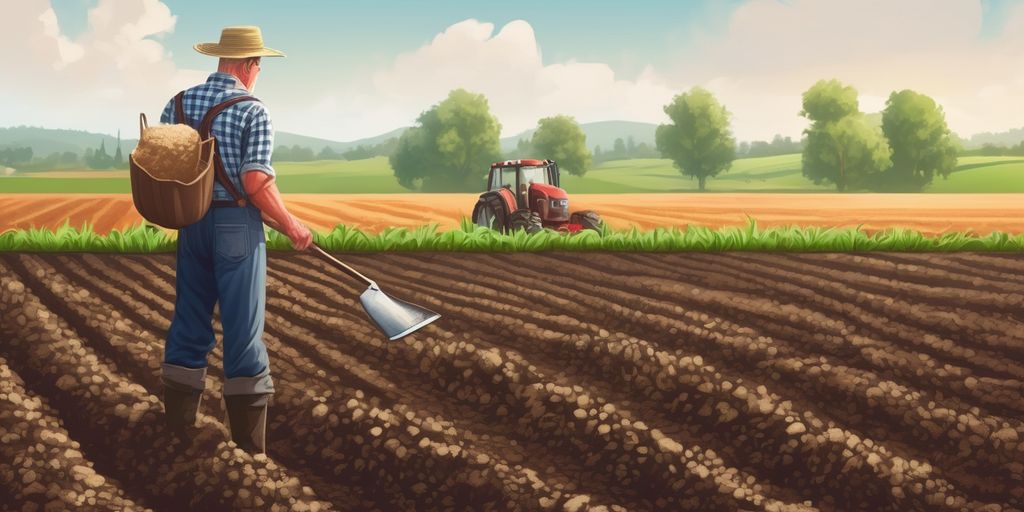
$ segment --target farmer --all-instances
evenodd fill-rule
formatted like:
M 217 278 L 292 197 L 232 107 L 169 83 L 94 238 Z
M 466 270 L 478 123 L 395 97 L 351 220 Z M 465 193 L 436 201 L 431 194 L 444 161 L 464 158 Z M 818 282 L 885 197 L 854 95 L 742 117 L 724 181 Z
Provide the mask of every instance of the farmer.
M 286 235 L 297 250 L 305 250 L 311 245 L 311 233 L 286 210 L 275 182 L 275 172 L 271 164 L 274 133 L 267 109 L 259 101 L 243 101 L 230 106 L 214 119 L 212 129 L 225 173 L 236 191 L 226 190 L 219 182 L 214 185 L 213 205 L 201 220 L 178 231 L 175 313 L 166 340 L 163 368 L 165 413 L 169 429 L 187 439 L 191 437 L 205 383 L 207 356 L 216 343 L 211 321 L 215 304 L 219 303 L 223 334 L 224 381 L 223 392 L 232 439 L 243 449 L 252 453 L 264 452 L 268 398 L 274 391 L 266 348 L 263 342 L 266 268 L 265 239 L 262 220 Z M 281 52 L 264 47 L 259 27 L 225 27 L 218 43 L 197 44 L 193 47 L 200 53 L 220 58 L 217 72 L 210 75 L 206 82 L 186 90 L 183 97 L 184 117 L 197 130 L 207 110 L 229 98 L 252 94 L 260 69 L 261 57 L 284 56 Z M 178 123 L 174 99 L 163 109 L 162 123 Z M 243 190 L 245 202 L 232 198 Z

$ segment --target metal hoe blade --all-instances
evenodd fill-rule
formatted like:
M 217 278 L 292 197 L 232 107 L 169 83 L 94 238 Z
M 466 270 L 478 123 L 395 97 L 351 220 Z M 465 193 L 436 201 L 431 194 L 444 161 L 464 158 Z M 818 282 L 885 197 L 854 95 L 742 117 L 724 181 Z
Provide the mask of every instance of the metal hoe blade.
M 331 255 L 315 244 L 311 248 L 318 255 L 346 274 L 367 284 L 368 288 L 360 296 L 361 303 L 367 313 L 380 330 L 391 340 L 395 340 L 405 336 L 440 318 L 440 315 L 423 307 L 390 297 L 382 291 L 375 282 Z
M 373 283 L 360 295 L 360 300 L 367 313 L 382 332 L 392 341 L 403 337 L 438 319 L 440 315 L 423 307 L 390 297 L 382 291 Z

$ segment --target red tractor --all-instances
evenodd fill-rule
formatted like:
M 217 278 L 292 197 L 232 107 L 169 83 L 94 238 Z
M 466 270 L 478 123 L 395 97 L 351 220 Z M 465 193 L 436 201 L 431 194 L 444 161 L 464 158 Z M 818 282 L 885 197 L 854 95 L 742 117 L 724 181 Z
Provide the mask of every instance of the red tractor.
M 569 213 L 568 196 L 565 190 L 559 187 L 560 177 L 558 165 L 553 160 L 514 160 L 491 163 L 488 181 L 488 190 L 480 196 L 472 214 L 473 223 L 505 233 L 524 228 L 529 234 L 545 228 L 574 233 L 582 229 L 600 230 L 601 218 L 591 210 Z

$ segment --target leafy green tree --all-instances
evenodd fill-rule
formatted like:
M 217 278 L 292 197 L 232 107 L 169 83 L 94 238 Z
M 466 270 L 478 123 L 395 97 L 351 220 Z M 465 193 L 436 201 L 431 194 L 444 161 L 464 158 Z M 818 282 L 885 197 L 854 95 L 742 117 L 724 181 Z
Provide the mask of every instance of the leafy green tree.
M 501 124 L 490 112 L 487 100 L 483 95 L 471 93 L 462 89 L 456 89 L 443 101 L 421 114 L 417 121 L 418 125 L 404 132 L 389 160 L 399 183 L 408 188 L 415 188 L 418 183 L 423 191 L 466 191 L 479 190 L 482 186 L 490 163 L 501 158 L 500 137 Z
M 803 108 L 801 115 L 817 123 L 835 122 L 849 115 L 859 112 L 857 93 L 853 87 L 844 85 L 837 80 L 822 80 L 816 83 L 803 94 Z
M 675 166 L 681 173 L 698 179 L 700 191 L 705 191 L 707 178 L 715 176 L 729 168 L 735 157 L 736 142 L 729 126 L 730 114 L 717 100 L 711 92 L 699 87 L 694 87 L 690 91 L 677 96 L 663 109 L 673 123 L 659 125 L 656 131 L 656 146 L 662 155 L 673 160 Z
M 804 132 L 807 138 L 802 155 L 802 174 L 818 184 L 827 181 L 833 183 L 839 192 L 870 187 L 890 165 L 891 151 L 879 127 L 867 121 L 859 110 L 856 90 L 835 80 L 821 80 L 804 93 L 801 115 L 811 120 L 813 124 Z
M 808 140 L 806 149 L 803 154 L 803 172 L 817 184 L 828 181 L 836 185 L 836 189 L 841 192 L 851 189 L 869 188 L 889 166 L 891 151 L 879 127 L 868 122 L 861 113 L 846 116 L 834 122 L 829 122 L 807 131 Z
M 945 178 L 957 165 L 957 146 L 947 125 L 942 108 L 931 97 L 909 90 L 891 93 L 882 115 L 882 129 L 892 148 L 892 168 L 885 173 L 883 184 L 887 190 L 902 191 L 919 191 L 929 184 L 937 173 Z
M 620 155 L 624 155 L 626 151 L 626 146 L 624 140 L 621 138 L 616 138 L 614 141 L 613 150 L 612 150 L 615 154 Z
M 574 117 L 563 115 L 540 119 L 537 128 L 532 137 L 531 144 L 539 154 L 539 158 L 551 159 L 556 161 L 560 168 L 576 176 L 583 176 L 592 163 L 592 156 L 586 145 L 586 136 Z

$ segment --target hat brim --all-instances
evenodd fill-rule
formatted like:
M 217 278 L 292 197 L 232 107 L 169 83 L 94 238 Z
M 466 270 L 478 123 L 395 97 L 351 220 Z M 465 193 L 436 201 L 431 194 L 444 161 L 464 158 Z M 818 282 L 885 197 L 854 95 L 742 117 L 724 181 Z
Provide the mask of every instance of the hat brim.
M 219 43 L 200 43 L 194 45 L 194 49 L 201 54 L 224 58 L 274 57 L 285 57 L 285 53 L 269 48 L 247 49 L 229 48 L 221 46 Z

